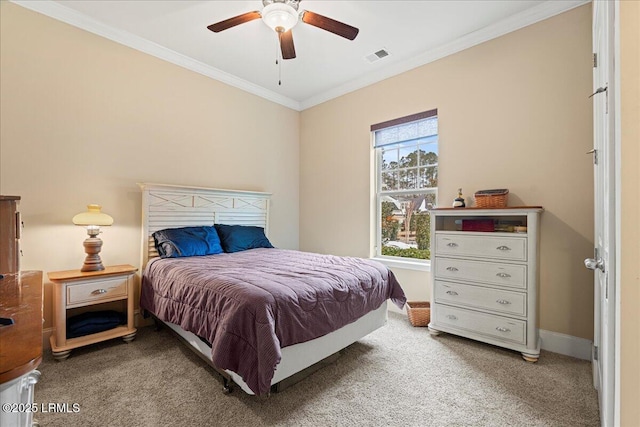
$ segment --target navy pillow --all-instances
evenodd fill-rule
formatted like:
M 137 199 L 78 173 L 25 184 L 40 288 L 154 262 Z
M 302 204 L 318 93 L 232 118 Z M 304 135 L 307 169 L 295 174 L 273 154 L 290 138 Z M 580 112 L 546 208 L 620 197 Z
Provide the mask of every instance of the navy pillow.
M 163 258 L 170 258 L 209 255 L 223 253 L 218 234 L 214 226 L 199 226 L 197 227 L 188 227 L 168 229 L 161 230 L 153 233 L 155 244 L 159 254 Z
M 236 252 L 256 248 L 274 248 L 266 236 L 263 227 L 251 226 L 215 224 L 215 228 L 217 229 L 224 251 L 228 253 Z

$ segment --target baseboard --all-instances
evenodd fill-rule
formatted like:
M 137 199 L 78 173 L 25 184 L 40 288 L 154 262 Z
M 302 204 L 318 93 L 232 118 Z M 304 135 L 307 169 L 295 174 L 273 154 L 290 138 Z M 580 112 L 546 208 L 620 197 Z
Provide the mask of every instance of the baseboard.
M 43 336 L 42 338 L 43 350 L 51 350 L 50 340 L 50 336 L 54 333 L 55 327 L 43 328 Z M 134 323 L 135 327 L 147 326 L 153 323 L 150 319 L 144 319 L 139 311 L 140 310 L 134 310 Z
M 43 350 L 49 350 L 51 349 L 50 340 L 50 336 L 54 333 L 55 329 L 55 328 L 51 327 L 43 329 L 43 343 L 42 341 L 43 346 Z
M 586 339 L 555 332 L 540 329 L 539 334 L 541 342 L 541 349 L 548 351 L 586 360 L 592 361 L 592 350 L 593 342 Z
M 586 360 L 592 361 L 592 348 L 593 342 L 586 339 L 560 333 L 540 329 L 539 334 L 541 345 L 541 349 L 548 351 Z M 388 304 L 388 311 L 394 312 L 407 316 L 406 312 L 397 308 L 392 304 Z
M 404 308 L 403 309 L 399 309 L 395 304 L 391 303 L 390 302 L 387 306 L 388 311 L 393 312 L 400 314 L 404 314 L 406 316 L 407 314 Z
M 539 334 L 541 342 L 541 349 L 552 352 L 590 361 L 592 358 L 592 341 L 586 339 L 560 333 L 540 329 Z M 55 329 L 46 327 L 43 331 L 43 349 L 50 350 L 50 342 L 49 338 Z M 137 309 L 134 314 L 136 327 L 144 326 L 150 324 L 149 320 L 143 318 Z M 406 312 L 397 308 L 390 303 L 389 310 L 406 316 Z

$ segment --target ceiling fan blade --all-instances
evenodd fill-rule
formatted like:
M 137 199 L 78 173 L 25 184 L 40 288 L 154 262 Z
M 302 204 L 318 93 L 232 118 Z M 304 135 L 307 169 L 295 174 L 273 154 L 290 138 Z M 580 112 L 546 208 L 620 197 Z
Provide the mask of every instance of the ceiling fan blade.
M 353 41 L 359 33 L 359 29 L 316 13 L 308 11 L 303 11 L 302 21 L 306 23 L 330 32 Z
M 257 11 L 253 11 L 240 15 L 209 25 L 207 28 L 212 31 L 217 33 L 227 29 L 250 21 L 261 18 L 261 13 Z
M 287 32 L 279 33 L 279 38 L 282 55 L 283 60 L 292 59 L 296 58 L 295 49 L 292 34 L 292 30 L 288 30 Z

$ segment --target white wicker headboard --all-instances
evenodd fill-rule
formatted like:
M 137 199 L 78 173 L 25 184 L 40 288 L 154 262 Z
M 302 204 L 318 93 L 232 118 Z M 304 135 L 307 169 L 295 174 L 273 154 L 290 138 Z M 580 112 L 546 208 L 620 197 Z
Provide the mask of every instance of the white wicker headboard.
M 218 223 L 234 225 L 250 225 L 263 227 L 268 235 L 270 193 L 234 190 L 228 190 L 160 184 L 139 183 L 142 193 L 142 257 L 141 268 L 144 269 L 148 260 L 159 255 L 154 246 L 152 234 L 161 229 L 193 226 L 212 225 Z

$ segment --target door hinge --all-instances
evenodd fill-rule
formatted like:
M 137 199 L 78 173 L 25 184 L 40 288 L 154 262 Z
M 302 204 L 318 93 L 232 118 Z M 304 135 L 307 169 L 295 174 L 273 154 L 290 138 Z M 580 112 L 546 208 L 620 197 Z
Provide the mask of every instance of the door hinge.
M 597 53 L 593 53 L 593 68 L 597 68 L 598 64 L 597 57 Z
M 593 360 L 595 361 L 599 360 L 599 357 L 598 346 L 594 346 L 593 351 Z

